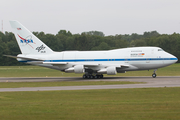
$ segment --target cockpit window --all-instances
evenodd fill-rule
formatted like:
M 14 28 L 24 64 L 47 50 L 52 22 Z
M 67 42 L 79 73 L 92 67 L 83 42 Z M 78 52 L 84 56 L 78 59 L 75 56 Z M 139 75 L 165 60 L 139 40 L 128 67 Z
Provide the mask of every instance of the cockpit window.
M 158 51 L 165 51 L 162 49 L 158 49 Z

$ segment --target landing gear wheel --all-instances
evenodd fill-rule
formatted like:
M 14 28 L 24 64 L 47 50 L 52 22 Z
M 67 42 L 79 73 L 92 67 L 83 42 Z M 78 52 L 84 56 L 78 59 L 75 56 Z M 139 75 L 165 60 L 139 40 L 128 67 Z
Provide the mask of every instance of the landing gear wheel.
M 88 77 L 85 75 L 83 75 L 83 79 L 86 79 Z
M 95 77 L 92 75 L 86 75 L 86 78 L 89 79 L 93 79 Z
M 87 75 L 87 78 L 90 79 L 92 77 L 89 75 Z
M 96 74 L 96 75 L 89 74 L 85 74 L 81 77 L 84 79 L 102 79 L 103 77 L 102 73 L 101 75 Z
M 153 78 L 156 78 L 156 74 L 154 72 L 152 75 Z
M 103 75 L 101 73 L 100 78 L 103 78 Z
M 156 74 L 157 69 L 154 69 L 154 71 L 152 75 L 153 78 L 156 78 L 157 75 Z
M 90 78 L 93 79 L 95 77 L 92 75 L 90 75 Z
M 94 78 L 97 79 L 98 77 L 98 75 L 95 75 Z

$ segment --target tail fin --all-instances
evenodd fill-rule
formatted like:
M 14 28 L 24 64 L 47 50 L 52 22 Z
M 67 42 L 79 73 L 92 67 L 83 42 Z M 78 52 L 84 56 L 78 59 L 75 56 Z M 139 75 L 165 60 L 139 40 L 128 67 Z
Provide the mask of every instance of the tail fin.
M 34 35 L 26 28 L 21 24 L 17 21 L 10 21 L 11 26 L 13 30 L 13 32 L 15 36 L 20 49 L 23 55 L 24 54 L 48 54 L 53 52 L 50 48 Z

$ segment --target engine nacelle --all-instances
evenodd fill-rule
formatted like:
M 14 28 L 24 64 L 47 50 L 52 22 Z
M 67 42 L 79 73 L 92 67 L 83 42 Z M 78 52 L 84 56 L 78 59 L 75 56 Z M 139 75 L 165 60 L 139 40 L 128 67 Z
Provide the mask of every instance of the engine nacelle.
M 84 71 L 84 66 L 82 65 L 77 65 L 75 66 L 74 67 L 74 72 L 77 73 L 84 73 L 85 69 Z
M 116 67 L 112 66 L 113 67 L 108 67 L 107 70 L 107 74 L 110 75 L 116 75 L 117 73 Z

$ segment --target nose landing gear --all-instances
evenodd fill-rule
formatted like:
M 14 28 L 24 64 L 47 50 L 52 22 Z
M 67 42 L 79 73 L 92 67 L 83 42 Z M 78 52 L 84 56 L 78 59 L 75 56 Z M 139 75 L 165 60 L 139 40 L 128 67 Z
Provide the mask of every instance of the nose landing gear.
M 154 71 L 152 75 L 153 78 L 156 78 L 157 75 L 156 74 L 157 69 L 154 69 Z

